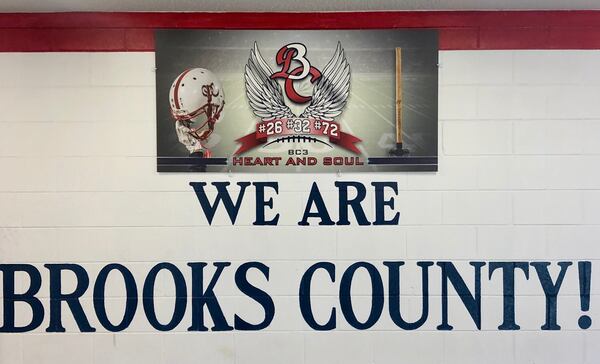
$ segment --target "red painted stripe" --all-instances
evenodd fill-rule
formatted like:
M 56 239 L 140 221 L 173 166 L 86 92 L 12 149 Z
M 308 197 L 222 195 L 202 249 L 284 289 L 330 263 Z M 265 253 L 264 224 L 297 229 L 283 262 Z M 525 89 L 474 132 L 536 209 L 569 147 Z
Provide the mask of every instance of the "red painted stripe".
M 549 27 L 517 27 L 498 28 L 492 27 L 481 27 L 479 33 L 479 46 L 483 49 L 533 49 L 538 48 L 542 44 L 549 45 L 548 39 Z
M 440 49 L 449 50 L 504 49 L 600 49 L 600 11 L 443 11 L 439 12 L 423 11 L 419 12 L 339 12 L 315 13 L 92 13 L 0 13 L 0 51 L 6 52 L 51 51 L 154 51 L 154 29 L 176 28 L 185 29 L 377 29 L 390 28 L 432 28 L 440 30 Z
M 178 96 L 179 86 L 181 82 L 184 77 L 190 70 L 191 69 L 187 69 L 179 76 L 176 82 L 175 88 L 174 91 L 174 99 L 175 105 L 177 109 L 180 109 L 179 97 Z
M 267 13 L 241 12 L 93 12 L 49 13 L 0 13 L 0 28 L 211 28 L 234 29 L 262 28 L 271 29 L 287 28 L 291 29 L 340 28 L 344 29 L 367 28 L 396 28 L 400 27 L 421 28 L 481 26 L 530 27 L 554 25 L 555 26 L 597 26 L 600 18 L 600 11 L 588 10 L 584 11 L 454 11 L 356 12 L 294 13 L 271 12 Z

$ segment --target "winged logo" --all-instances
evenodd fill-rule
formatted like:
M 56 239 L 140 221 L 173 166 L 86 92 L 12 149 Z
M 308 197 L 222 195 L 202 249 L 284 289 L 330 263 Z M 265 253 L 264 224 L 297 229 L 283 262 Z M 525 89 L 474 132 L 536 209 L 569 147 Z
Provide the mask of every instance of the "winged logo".
M 261 145 L 265 147 L 275 142 L 289 141 L 320 142 L 330 147 L 331 143 L 357 154 L 361 153 L 355 144 L 362 141 L 358 138 L 341 130 L 341 124 L 333 120 L 341 114 L 348 100 L 350 85 L 350 67 L 340 42 L 338 42 L 335 52 L 322 71 L 312 66 L 306 58 L 306 47 L 300 43 L 291 43 L 280 48 L 275 58 L 282 69 L 275 73 L 263 58 L 255 41 L 246 65 L 244 75 L 247 98 L 254 114 L 262 120 L 256 124 L 256 131 L 237 139 L 240 145 L 233 155 L 239 155 Z M 310 82 L 314 84 L 311 97 L 299 94 L 294 88 L 294 83 L 310 76 Z M 308 104 L 299 115 L 295 114 L 285 101 L 299 105 Z M 278 81 L 280 77 L 284 79 L 283 90 Z M 295 68 L 290 70 L 293 61 L 300 64 Z M 329 139 L 328 144 L 317 137 L 325 137 Z M 266 143 L 269 137 L 277 137 L 274 141 Z
M 255 42 L 245 69 L 245 80 L 246 92 L 249 103 L 255 115 L 265 121 L 277 119 L 300 118 L 311 118 L 320 120 L 331 121 L 341 114 L 348 98 L 350 87 L 350 66 L 346 58 L 340 42 L 339 41 L 332 58 L 326 65 L 314 86 L 311 100 L 309 104 L 300 115 L 295 115 L 285 101 L 282 89 L 277 80 L 270 77 L 275 73 L 261 55 L 256 42 Z

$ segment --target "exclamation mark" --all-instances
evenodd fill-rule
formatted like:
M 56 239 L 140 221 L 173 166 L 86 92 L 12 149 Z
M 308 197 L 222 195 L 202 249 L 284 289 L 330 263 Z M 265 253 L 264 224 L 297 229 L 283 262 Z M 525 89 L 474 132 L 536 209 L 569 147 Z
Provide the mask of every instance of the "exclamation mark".
M 590 296 L 591 274 L 591 262 L 588 261 L 578 262 L 580 292 L 581 310 L 588 313 L 590 304 Z M 583 315 L 578 319 L 578 324 L 581 329 L 587 329 L 591 326 L 592 320 L 588 315 Z

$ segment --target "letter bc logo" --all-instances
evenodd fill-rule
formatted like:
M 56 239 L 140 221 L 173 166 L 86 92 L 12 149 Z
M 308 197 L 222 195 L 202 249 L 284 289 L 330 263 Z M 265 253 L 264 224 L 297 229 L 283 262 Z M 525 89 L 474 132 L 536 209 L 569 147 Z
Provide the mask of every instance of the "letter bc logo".
M 307 52 L 306 46 L 300 43 L 291 43 L 284 46 L 277 52 L 276 59 L 277 64 L 281 66 L 281 70 L 270 75 L 271 80 L 281 78 L 285 80 L 285 92 L 287 97 L 292 101 L 299 104 L 303 104 L 312 101 L 312 96 L 301 96 L 294 88 L 294 82 L 304 80 L 310 73 L 311 77 L 310 82 L 315 83 L 321 77 L 321 73 L 317 68 L 313 67 L 305 56 Z M 299 66 L 290 71 L 293 61 L 300 62 Z
M 241 144 L 234 154 L 239 155 L 259 146 L 267 147 L 276 141 L 320 142 L 331 145 L 317 138 L 328 138 L 330 142 L 359 155 L 361 151 L 355 145 L 360 139 L 350 134 L 342 132 L 340 123 L 333 120 L 341 114 L 347 103 L 350 90 L 350 66 L 339 41 L 332 57 L 321 71 L 311 65 L 306 56 L 306 46 L 299 43 L 290 43 L 278 50 L 275 61 L 282 68 L 275 73 L 259 52 L 258 45 L 255 41 L 244 72 L 247 99 L 253 112 L 261 121 L 256 124 L 256 131 L 235 140 Z M 312 96 L 308 97 L 297 93 L 304 86 L 312 86 Z M 287 102 L 301 105 L 309 103 L 302 111 L 293 112 Z M 279 79 L 284 79 L 285 98 Z M 269 137 L 278 138 L 267 143 Z M 295 82 L 302 82 L 300 88 Z

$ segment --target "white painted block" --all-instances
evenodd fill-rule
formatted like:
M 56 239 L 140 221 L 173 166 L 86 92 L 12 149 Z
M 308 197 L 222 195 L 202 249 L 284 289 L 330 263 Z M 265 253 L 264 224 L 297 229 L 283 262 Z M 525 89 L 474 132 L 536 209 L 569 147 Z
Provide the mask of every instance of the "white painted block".
M 344 260 L 399 259 L 401 259 L 407 256 L 406 250 L 407 248 L 406 229 L 396 226 L 371 226 L 361 227 L 353 226 L 342 229 L 338 229 L 335 238 L 337 249 L 336 258 Z
M 0 228 L 0 262 L 9 263 L 57 261 L 60 256 L 60 250 L 57 246 L 58 244 L 56 230 L 52 228 L 42 229 L 2 228 Z
M 73 364 L 94 363 L 93 358 L 93 338 L 91 335 L 68 334 L 23 335 L 23 347 L 28 349 L 23 350 L 23 363 L 28 364 L 52 364 L 59 363 Z
M 426 225 L 433 224 L 439 224 L 442 220 L 442 194 L 439 192 L 432 192 L 411 192 L 400 194 L 396 201 L 396 207 L 397 211 L 400 211 L 400 225 L 418 225 L 422 224 Z
M 597 362 L 600 357 L 600 346 L 596 344 L 600 338 L 600 332 L 596 331 L 588 331 L 583 334 L 584 338 L 584 345 L 585 349 L 584 356 L 584 364 L 592 364 Z
M 5 157 L 39 157 L 41 153 L 47 153 L 54 156 L 57 147 L 56 142 L 56 127 L 50 124 L 44 123 L 8 123 L 0 122 L 0 156 Z
M 512 165 L 511 163 L 512 159 L 510 156 L 502 156 L 479 156 L 474 158 L 474 167 L 476 175 L 476 185 L 477 187 L 472 190 L 500 190 L 509 189 L 511 186 L 511 175 L 510 173 Z
M 588 224 L 600 224 L 600 191 L 592 190 L 582 191 L 583 197 L 583 223 Z
M 452 226 L 440 225 L 442 226 L 422 227 L 410 227 L 407 231 L 407 256 L 411 259 L 426 260 L 430 260 L 443 259 L 441 260 L 471 258 L 476 256 L 476 231 L 474 227 L 468 226 Z
M 4 173 L 0 179 L 0 191 L 15 192 L 53 191 L 57 189 L 57 175 L 58 161 L 52 158 L 38 157 L 13 157 L 0 158 L 0 170 L 7 171 L 11 173 Z M 34 148 L 30 152 L 34 154 Z M 29 154 L 28 150 L 25 154 Z
M 155 86 L 155 54 L 150 52 L 106 53 L 98 52 L 89 54 L 91 68 L 90 83 L 95 86 Z
M 154 129 L 150 122 L 141 123 L 129 122 L 121 122 L 117 123 L 97 123 L 89 124 L 79 123 L 71 124 L 70 128 L 56 127 L 56 149 L 53 154 L 60 156 L 122 156 L 147 157 L 155 155 L 155 143 L 152 139 L 155 135 Z M 93 135 L 93 138 L 86 138 L 85 135 Z M 89 161 L 93 163 L 94 159 Z
M 0 100 L 0 106 L 4 112 L 0 117 L 0 122 L 43 122 L 47 123 L 64 122 L 104 122 L 111 121 L 125 123 L 149 121 L 149 127 L 153 127 L 155 118 L 155 88 L 150 86 L 120 87 L 87 87 L 83 87 L 11 88 Z M 31 107 L 30 100 L 36 100 L 36 107 Z M 62 128 L 68 130 L 68 126 L 66 125 Z
M 304 350 L 304 341 L 303 334 L 299 333 L 235 333 L 235 346 L 236 350 L 235 363 L 269 363 L 276 364 L 280 363 L 283 357 L 287 363 L 303 363 L 305 355 Z
M 598 79 L 594 72 L 600 65 L 600 53 L 596 50 L 575 50 L 566 52 L 561 50 L 522 50 L 514 53 L 514 78 L 516 83 L 523 84 L 538 84 L 542 85 L 557 84 L 598 84 Z
M 463 192 L 445 192 L 443 195 L 443 222 L 446 224 L 506 224 L 510 223 L 512 218 L 511 205 L 511 197 L 509 193 L 502 191 L 467 191 Z
M 45 88 L 57 86 L 66 87 L 89 85 L 90 81 L 91 64 L 90 63 L 90 53 L 79 53 L 71 52 L 67 53 L 53 52 L 46 53 L 42 52 L 30 53 L 13 53 L 3 52 L 0 56 L 0 78 L 2 81 L 0 88 L 7 89 L 4 93 L 9 93 L 8 89 L 20 89 Z
M 502 156 L 481 156 L 477 157 L 477 183 L 478 189 L 483 190 L 538 189 L 544 187 L 549 183 L 547 168 L 547 157 L 543 156 L 518 156 L 504 155 Z
M 547 107 L 548 91 L 546 87 L 532 86 L 482 86 L 477 87 L 477 118 L 498 120 L 503 119 L 537 119 L 546 117 L 547 113 Z
M 596 167 L 600 162 L 600 156 L 588 156 L 580 155 L 578 156 L 554 156 L 548 157 L 547 164 L 547 185 L 549 188 L 562 189 L 596 189 L 600 188 L 600 172 Z
M 512 334 L 508 332 L 453 332 L 444 336 L 444 362 L 447 363 L 488 363 L 501 363 L 512 362 L 513 342 Z
M 584 346 L 583 333 L 579 332 L 559 332 L 553 331 L 547 332 L 537 331 L 524 331 L 515 333 L 515 363 L 524 363 L 541 362 L 551 364 L 560 364 L 567 363 L 577 364 L 583 362 L 583 352 Z
M 514 213 L 514 223 L 519 224 L 575 224 L 583 222 L 583 214 L 584 194 L 580 191 L 556 190 L 554 191 L 518 191 L 513 193 Z
M 452 120 L 456 119 L 460 120 L 469 119 L 475 119 L 477 114 L 477 106 L 476 102 L 477 88 L 476 86 L 440 86 L 438 89 L 438 95 L 439 99 L 438 104 L 438 116 L 440 120 Z
M 193 192 L 170 192 L 156 193 L 134 192 L 92 193 L 88 192 L 73 192 L 71 193 L 54 193 L 17 194 L 14 198 L 18 207 L 18 216 L 22 217 L 19 221 L 26 226 L 38 226 L 42 227 L 61 226 L 183 226 L 208 225 L 203 215 Z M 240 220 L 251 224 L 251 218 L 243 217 L 244 212 L 240 211 Z M 189 213 L 181 215 L 172 213 L 181 209 L 186 209 Z M 15 220 L 7 215 L 8 226 L 14 226 L 9 222 Z M 129 211 L 125 216 L 121 215 L 121 211 Z M 216 216 L 223 221 L 226 216 Z M 216 218 L 217 225 L 223 223 Z
M 452 156 L 448 157 L 443 157 L 439 158 L 439 170 L 436 174 L 416 172 L 407 173 L 406 180 L 406 189 L 411 190 L 453 190 L 476 189 L 477 183 L 477 169 L 478 159 L 467 156 Z
M 600 154 L 600 143 L 597 142 L 600 140 L 600 122 L 597 120 L 587 120 L 582 122 L 582 126 L 583 130 L 581 142 L 583 146 L 582 148 L 584 153 L 591 154 Z
M 443 149 L 445 154 L 450 155 L 469 155 L 510 154 L 512 147 L 512 126 L 511 122 L 505 121 L 458 121 L 454 122 L 444 122 L 443 127 Z
M 474 52 L 456 51 L 446 51 L 440 53 L 440 72 L 441 84 L 445 85 L 488 84 L 506 84 L 512 82 L 512 68 L 513 56 L 512 52 L 502 51 L 478 51 Z
M 444 354 L 442 350 L 432 349 L 433 348 L 443 348 L 443 333 L 427 332 L 404 332 L 393 331 L 391 332 L 378 332 L 373 335 L 374 347 L 374 358 L 373 363 L 378 364 L 395 364 L 401 362 L 431 364 L 443 363 Z
M 0 363 L 23 364 L 23 353 L 24 349 L 23 344 L 23 335 L 10 335 L 4 334 L 0 336 Z
M 583 144 L 584 136 L 583 121 L 579 120 L 521 120 L 514 122 L 514 152 L 517 154 L 578 154 L 583 151 Z
M 510 184 L 513 189 L 538 189 L 546 187 L 553 182 L 548 177 L 548 158 L 543 156 L 520 156 L 512 158 L 510 168 Z
M 164 362 L 162 353 L 163 339 L 162 335 L 153 333 L 151 334 L 128 334 L 99 334 L 93 336 L 93 354 L 94 363 L 134 364 L 151 363 L 159 364 Z
M 235 347 L 234 334 L 230 333 L 221 333 L 210 332 L 206 333 L 181 333 L 163 335 L 164 364 L 174 363 L 183 364 L 196 364 L 200 361 L 208 363 L 223 364 L 233 364 L 235 361 Z
M 548 115 L 552 115 L 553 118 L 568 119 L 597 119 L 600 115 L 600 111 L 597 107 L 597 96 L 600 91 L 600 86 L 588 86 L 576 85 L 572 86 L 562 85 L 560 86 L 553 86 L 549 88 L 548 105 Z
M 574 225 L 570 226 L 546 226 L 547 235 L 548 257 L 552 259 L 578 259 L 587 260 L 600 258 L 600 226 L 590 225 Z
M 477 226 L 477 255 L 483 259 L 517 260 L 542 259 L 547 256 L 546 241 L 546 228 L 542 226 L 521 225 L 523 226 L 514 225 L 500 226 Z
M 373 335 L 367 332 L 332 332 L 320 333 L 312 332 L 305 334 L 304 338 L 305 342 L 305 354 L 304 359 L 306 363 L 344 364 L 372 363 L 374 359 L 373 355 L 374 339 Z

